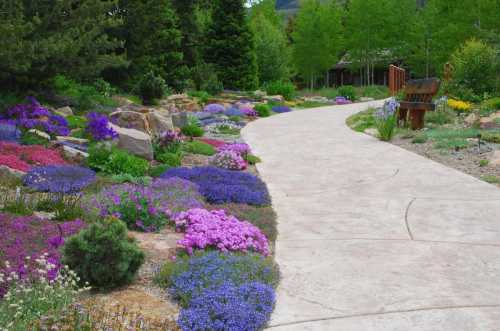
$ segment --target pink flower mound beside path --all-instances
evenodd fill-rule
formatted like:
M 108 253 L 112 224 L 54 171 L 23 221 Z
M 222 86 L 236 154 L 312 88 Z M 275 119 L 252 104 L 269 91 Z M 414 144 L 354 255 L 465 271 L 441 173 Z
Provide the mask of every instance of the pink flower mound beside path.
M 25 172 L 29 171 L 34 166 L 63 165 L 67 164 L 58 151 L 48 149 L 40 145 L 35 145 L 25 146 L 14 143 L 0 142 L 0 165 L 4 165 L 13 169 Z
M 246 221 L 239 221 L 236 217 L 227 215 L 224 210 L 216 210 L 210 211 L 203 209 L 195 208 L 188 211 L 179 213 L 174 219 L 177 228 L 185 231 L 184 239 L 178 241 L 179 245 L 186 249 L 189 254 L 192 254 L 194 249 L 201 249 L 213 247 L 225 252 L 230 251 L 241 251 L 243 252 L 252 251 L 260 253 L 265 256 L 269 255 L 269 250 L 268 241 L 264 234 L 257 227 Z

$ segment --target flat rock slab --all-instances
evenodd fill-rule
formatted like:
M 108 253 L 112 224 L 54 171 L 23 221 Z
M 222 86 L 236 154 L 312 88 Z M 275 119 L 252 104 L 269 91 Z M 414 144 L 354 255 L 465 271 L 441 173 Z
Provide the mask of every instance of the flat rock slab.
M 253 122 L 242 131 L 242 135 L 262 161 L 257 167 L 270 191 L 277 214 L 279 235 L 276 245 L 276 257 L 282 271 L 282 280 L 277 293 L 277 305 L 268 329 L 290 330 L 499 330 L 500 316 L 500 190 L 494 186 L 370 136 L 352 131 L 344 124 L 347 117 L 370 106 L 379 107 L 383 102 L 375 102 L 328 107 L 293 112 Z

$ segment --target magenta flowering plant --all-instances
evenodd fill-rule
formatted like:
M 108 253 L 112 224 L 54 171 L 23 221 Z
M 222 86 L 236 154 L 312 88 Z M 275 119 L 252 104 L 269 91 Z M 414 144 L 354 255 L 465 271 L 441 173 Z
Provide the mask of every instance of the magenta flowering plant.
M 209 161 L 210 165 L 229 170 L 242 170 L 246 169 L 247 165 L 246 161 L 243 158 L 240 154 L 232 150 L 223 150 L 212 156 Z
M 173 219 L 178 230 L 185 232 L 184 238 L 177 242 L 182 247 L 190 254 L 196 249 L 214 248 L 224 252 L 229 251 L 235 251 L 246 252 L 250 251 L 260 253 L 265 256 L 269 255 L 269 250 L 268 241 L 264 234 L 255 226 L 248 222 L 239 220 L 233 216 L 227 215 L 224 210 L 214 210 L 210 211 L 205 209 L 195 208 L 178 214 Z
M 87 203 L 84 204 L 89 212 L 97 216 L 103 217 L 112 216 L 120 219 L 126 223 L 129 229 L 150 232 L 158 231 L 170 221 L 171 217 L 182 211 L 189 209 L 203 206 L 203 199 L 198 190 L 198 186 L 191 182 L 178 178 L 170 178 L 168 179 L 158 179 L 150 185 L 126 184 L 115 185 L 107 188 L 98 194 L 88 199 Z
M 240 108 L 240 109 L 242 113 L 249 117 L 256 117 L 258 115 L 257 113 L 252 107 L 248 106 L 244 106 Z
M 4 274 L 13 275 L 17 278 L 21 279 L 40 275 L 37 271 L 37 267 L 33 262 L 37 259 L 43 256 L 48 263 L 53 265 L 43 276 L 50 280 L 55 279 L 62 266 L 60 259 L 61 257 L 58 249 L 64 244 L 66 238 L 77 233 L 86 226 L 84 222 L 80 220 L 61 223 L 57 223 L 32 216 L 16 216 L 0 213 L 0 271 Z M 6 292 L 10 283 L 6 282 L 0 285 L 0 299 Z

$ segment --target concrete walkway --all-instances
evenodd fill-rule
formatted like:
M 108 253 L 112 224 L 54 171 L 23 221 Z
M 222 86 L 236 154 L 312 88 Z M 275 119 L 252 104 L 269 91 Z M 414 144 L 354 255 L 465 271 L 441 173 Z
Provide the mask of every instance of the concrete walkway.
M 302 110 L 257 121 L 244 128 L 244 138 L 263 161 L 258 168 L 270 191 L 279 219 L 279 235 L 275 254 L 282 271 L 277 304 L 269 330 L 403 331 L 412 330 L 466 330 L 471 331 L 500 330 L 500 190 L 465 174 L 366 135 L 351 131 L 345 124 L 346 117 L 380 102 Z

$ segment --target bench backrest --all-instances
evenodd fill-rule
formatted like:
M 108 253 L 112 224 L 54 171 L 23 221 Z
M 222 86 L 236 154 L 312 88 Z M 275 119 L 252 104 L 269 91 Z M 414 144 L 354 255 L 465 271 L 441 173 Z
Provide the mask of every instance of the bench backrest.
M 405 96 L 404 101 L 415 102 L 421 102 L 428 103 L 432 102 L 432 98 L 436 95 L 439 89 L 440 85 L 440 81 L 436 78 L 431 78 L 429 79 L 425 79 L 411 80 L 407 82 L 404 90 Z

